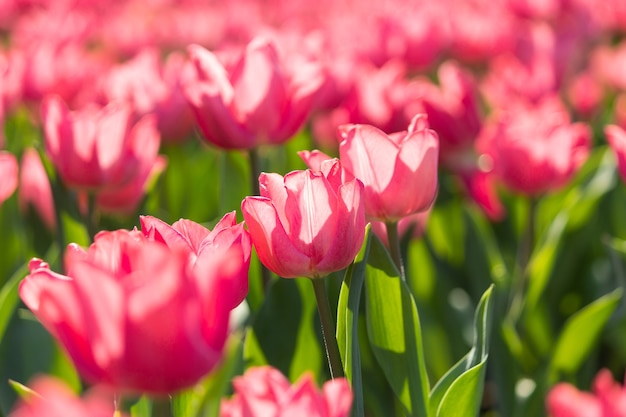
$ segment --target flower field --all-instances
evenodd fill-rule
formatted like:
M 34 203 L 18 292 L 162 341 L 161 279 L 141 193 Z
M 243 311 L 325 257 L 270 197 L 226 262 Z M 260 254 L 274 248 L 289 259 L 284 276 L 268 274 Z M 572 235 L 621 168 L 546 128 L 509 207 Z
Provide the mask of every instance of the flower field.
M 0 417 L 300 417 L 626 417 L 626 219 L 626 4 L 621 0 L 315 0 L 5 0 L 0 3 L 0 279 Z

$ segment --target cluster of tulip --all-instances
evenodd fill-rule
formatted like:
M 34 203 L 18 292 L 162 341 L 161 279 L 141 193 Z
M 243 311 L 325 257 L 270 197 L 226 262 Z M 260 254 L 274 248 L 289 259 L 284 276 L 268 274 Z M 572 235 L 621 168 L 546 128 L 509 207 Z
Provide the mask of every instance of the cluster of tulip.
M 626 392 L 612 378 L 626 370 L 626 311 L 621 291 L 625 281 L 620 254 L 626 253 L 625 187 L 617 181 L 617 171 L 626 182 L 626 13 L 622 0 L 515 0 L 349 1 L 69 0 L 8 0 L 0 3 L 0 123 L 0 231 L 5 235 L 0 266 L 0 379 L 13 381 L 0 386 L 0 417 L 53 416 L 224 417 L 409 415 L 414 416 L 625 416 Z M 578 391 L 595 379 L 593 394 Z

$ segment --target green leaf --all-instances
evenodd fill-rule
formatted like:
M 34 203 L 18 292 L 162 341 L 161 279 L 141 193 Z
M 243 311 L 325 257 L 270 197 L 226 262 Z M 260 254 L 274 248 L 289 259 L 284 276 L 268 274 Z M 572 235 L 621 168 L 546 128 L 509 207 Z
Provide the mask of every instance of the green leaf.
M 548 227 L 542 240 L 534 249 L 529 265 L 529 283 L 526 304 L 526 310 L 531 311 L 535 308 L 548 283 L 564 233 L 568 228 L 585 223 L 594 211 L 599 201 L 608 191 L 614 187 L 616 181 L 614 161 L 612 153 L 607 148 L 595 150 L 586 167 L 582 177 L 577 183 L 559 202 L 553 213 L 549 213 L 549 218 L 554 219 Z M 591 168 L 597 165 L 597 170 Z
M 622 296 L 622 290 L 618 289 L 603 296 L 586 306 L 568 319 L 562 331 L 556 344 L 550 365 L 550 377 L 554 380 L 559 372 L 572 374 L 578 370 L 596 343 L 605 325 L 617 306 Z
M 25 264 L 15 272 L 9 280 L 5 284 L 0 291 L 0 342 L 3 337 L 8 324 L 19 301 L 19 297 L 18 290 L 19 284 L 28 271 L 28 265 Z
M 453 416 L 457 414 L 448 414 L 455 409 L 454 405 L 457 401 L 460 409 L 467 413 L 467 410 L 475 410 L 473 415 L 477 414 L 482 396 L 484 379 L 484 366 L 487 361 L 490 341 L 493 304 L 492 297 L 494 287 L 493 283 L 484 293 L 475 311 L 474 322 L 475 332 L 473 345 L 469 352 L 446 373 L 437 383 L 431 392 L 429 406 L 429 416 Z M 458 414 L 466 416 L 469 414 Z
M 270 364 L 278 369 L 292 381 L 296 381 L 305 371 L 312 371 L 321 383 L 326 378 L 327 366 L 326 366 L 315 296 L 308 279 L 281 279 L 273 281 L 269 288 L 265 301 L 254 319 L 253 327 L 249 330 L 245 338 L 244 355 L 246 367 Z
M 426 416 L 429 385 L 424 358 L 421 330 L 417 308 L 412 295 L 406 284 L 399 276 L 398 272 L 385 249 L 378 239 L 372 238 L 366 271 L 366 320 L 369 339 L 372 350 L 391 387 L 408 414 L 412 416 Z
M 475 366 L 467 370 L 460 376 L 456 378 L 448 390 L 447 390 L 437 413 L 437 417 L 468 417 L 478 415 L 481 403 L 486 369 L 486 359 Z
M 365 239 L 361 249 L 357 255 L 354 262 L 347 270 L 341 287 L 337 312 L 337 339 L 346 377 L 350 381 L 354 397 L 352 406 L 354 416 L 364 416 L 363 386 L 359 345 L 358 322 L 361 294 L 365 278 L 366 264 L 371 241 L 370 228 L 368 223 Z
M 15 391 L 21 399 L 28 400 L 33 397 L 41 397 L 39 394 L 30 388 L 20 383 L 10 379 L 8 381 L 9 384 Z
M 149 397 L 144 395 L 134 404 L 130 408 L 130 413 L 131 417 L 152 417 L 152 412 L 153 406 L 152 402 Z

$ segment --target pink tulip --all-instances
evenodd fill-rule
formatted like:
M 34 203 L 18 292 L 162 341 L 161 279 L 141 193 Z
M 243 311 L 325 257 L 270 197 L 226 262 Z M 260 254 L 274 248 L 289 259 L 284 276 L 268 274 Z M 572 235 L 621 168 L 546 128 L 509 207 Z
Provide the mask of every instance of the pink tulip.
M 39 417 L 43 416 L 50 417 L 110 417 L 114 415 L 114 403 L 113 398 L 109 398 L 103 393 L 99 391 L 92 391 L 83 399 L 76 396 L 69 388 L 59 381 L 50 377 L 38 377 L 32 384 L 31 388 L 33 392 L 27 398 L 20 401 L 9 415 L 9 417 Z M 121 413 L 115 415 L 119 417 L 123 417 L 126 415 Z
M 275 45 L 258 37 L 249 44 L 237 62 L 227 70 L 214 54 L 197 45 L 190 45 L 188 51 L 195 70 L 195 76 L 185 82 L 184 91 L 194 111 L 198 125 L 206 139 L 217 146 L 228 149 L 251 149 L 260 144 L 280 144 L 291 138 L 302 126 L 312 108 L 317 92 L 322 85 L 323 79 L 320 65 L 294 56 L 282 62 Z
M 614 381 L 613 377 L 608 369 L 603 369 L 596 375 L 593 385 L 593 393 L 581 392 L 571 385 L 566 383 L 561 383 L 552 388 L 546 400 L 548 411 L 552 417 L 626 417 L 626 391 L 623 386 Z
M 493 172 L 504 185 L 513 191 L 531 196 L 535 196 L 560 189 L 568 183 L 589 155 L 591 143 L 591 131 L 587 125 L 580 123 L 571 123 L 568 112 L 557 97 L 548 97 L 536 104 L 519 103 L 511 106 L 510 111 L 502 116 L 493 124 L 485 127 L 479 139 L 478 147 L 493 166 Z
M 64 183 L 69 187 L 81 190 L 94 192 L 107 191 L 113 192 L 136 180 L 138 176 L 145 175 L 156 161 L 160 143 L 160 139 L 153 117 L 146 116 L 135 123 L 131 108 L 125 105 L 112 103 L 103 108 L 87 107 L 78 111 L 69 111 L 64 102 L 60 98 L 53 96 L 46 99 L 42 106 L 46 151 Z
M 622 127 L 615 125 L 609 125 L 604 127 L 604 131 L 610 146 L 617 158 L 617 167 L 622 178 L 626 183 L 626 131 Z
M 169 247 L 161 242 L 148 240 L 138 231 L 119 230 L 112 232 L 100 232 L 87 251 L 73 244 L 68 247 L 65 260 L 67 275 L 52 272 L 45 262 L 34 258 L 29 264 L 30 273 L 20 285 L 19 292 L 22 300 L 65 349 L 79 372 L 87 380 L 120 392 L 161 394 L 170 393 L 192 385 L 209 372 L 220 361 L 227 334 L 234 288 L 230 283 L 236 280 L 247 268 L 241 248 L 234 246 L 228 250 L 220 250 L 193 265 L 188 251 Z
M 138 115 L 154 113 L 157 119 L 157 126 L 164 141 L 181 141 L 189 136 L 193 128 L 194 118 L 190 107 L 183 95 L 181 84 L 181 77 L 191 72 L 191 67 L 186 67 L 183 56 L 176 54 L 171 54 L 165 64 L 161 64 L 158 49 L 146 48 L 129 61 L 114 67 L 101 79 L 99 90 L 104 102 L 117 101 L 124 101 L 130 103 Z
M 323 162 L 320 173 L 309 170 L 292 172 L 283 177 L 278 174 L 262 173 L 259 178 L 261 197 L 245 197 L 242 203 L 243 216 L 260 260 L 266 267 L 282 277 L 322 277 L 330 273 L 347 267 L 353 260 L 361 246 L 364 238 L 365 222 L 362 197 L 364 187 L 359 180 L 347 178 L 338 160 L 330 160 Z
M 189 253 L 195 264 L 203 265 L 206 261 L 204 257 L 210 259 L 216 256 L 216 252 L 227 252 L 233 247 L 237 247 L 242 256 L 241 263 L 246 267 L 241 269 L 239 276 L 233 275 L 232 288 L 224 294 L 234 294 L 235 297 L 230 308 L 234 308 L 244 300 L 248 292 L 248 268 L 250 260 L 251 244 L 249 234 L 244 228 L 242 223 L 237 224 L 235 211 L 225 214 L 215 226 L 212 231 L 197 223 L 190 220 L 182 219 L 170 225 L 157 218 L 150 216 L 141 216 L 140 221 L 143 234 L 150 239 L 162 242 L 172 249 L 181 249 Z
M 341 140 L 340 147 L 340 158 L 345 169 L 363 182 L 365 189 L 365 213 L 370 220 L 393 221 L 414 213 L 425 211 L 433 204 L 437 191 L 437 174 L 439 143 L 437 134 L 429 128 L 425 114 L 414 117 L 407 131 L 394 133 L 389 135 L 370 125 L 345 125 L 340 127 L 338 133 Z
M 14 155 L 7 151 L 0 151 L 0 205 L 13 194 L 18 184 L 18 167 L 17 160 Z
M 30 204 L 50 230 L 56 228 L 56 217 L 53 196 L 50 181 L 44 167 L 38 152 L 32 148 L 28 148 L 22 156 L 20 176 L 18 193 L 20 209 L 24 212 Z
M 334 417 L 347 417 L 350 413 L 352 398 L 352 394 L 347 380 L 341 377 L 325 383 L 320 392 L 317 388 L 310 373 L 303 376 L 295 385 L 291 385 L 287 379 L 277 370 L 269 366 L 248 369 L 244 376 L 236 377 L 233 383 L 235 394 L 230 400 L 222 400 L 220 411 L 220 417 L 256 417 L 281 416 Z
M 438 133 L 440 147 L 440 159 L 447 167 L 455 172 L 460 172 L 465 170 L 458 159 L 465 158 L 465 154 L 473 152 L 473 146 L 482 125 L 482 117 L 477 83 L 470 72 L 464 69 L 457 63 L 453 61 L 446 61 L 439 66 L 437 74 L 440 87 L 429 81 L 423 80 L 417 81 L 420 98 L 420 102 L 423 112 L 427 114 L 430 127 Z

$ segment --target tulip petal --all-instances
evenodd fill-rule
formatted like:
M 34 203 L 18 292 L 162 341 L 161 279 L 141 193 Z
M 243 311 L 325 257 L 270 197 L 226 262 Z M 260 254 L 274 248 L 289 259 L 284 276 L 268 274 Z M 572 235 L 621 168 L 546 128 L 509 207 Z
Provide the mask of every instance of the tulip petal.
M 13 194 L 18 184 L 18 166 L 17 161 L 14 155 L 5 151 L 0 151 L 0 205 Z
M 285 206 L 285 213 L 289 226 L 291 241 L 300 252 L 308 256 L 314 268 L 326 255 L 330 246 L 336 240 L 335 236 L 339 214 L 337 212 L 337 196 L 324 176 L 308 171 L 295 171 L 286 175 L 284 180 L 288 195 Z
M 379 198 L 380 194 L 390 185 L 393 177 L 398 149 L 396 144 L 383 132 L 373 126 L 365 125 L 355 125 L 345 133 L 345 138 L 340 145 L 340 158 L 345 169 L 363 182 L 365 189 L 365 209 L 368 216 L 380 218 L 385 218 L 386 212 L 384 205 Z
M 284 229 L 276 210 L 269 199 L 262 197 L 246 197 L 242 203 L 242 212 L 252 240 L 260 260 L 266 267 L 282 277 L 287 278 L 302 276 L 308 276 L 309 270 L 309 258 L 298 250 L 293 244 Z
M 22 300 L 30 310 L 34 313 L 44 326 L 54 337 L 58 339 L 74 362 L 79 364 L 83 376 L 91 380 L 96 380 L 102 376 L 101 369 L 95 360 L 89 336 L 89 325 L 83 310 L 83 304 L 80 300 L 71 278 L 50 271 L 44 262 L 41 267 L 34 267 L 31 261 L 31 272 L 20 284 L 19 293 Z
M 254 134 L 246 129 L 234 116 L 230 107 L 233 101 L 234 91 L 227 77 L 226 71 L 213 54 L 201 47 L 193 45 L 187 49 L 194 65 L 195 73 L 184 82 L 183 89 L 184 93 L 191 106 L 197 122 L 207 140 L 221 147 L 228 149 L 248 149 L 256 146 L 256 138 Z
M 339 198 L 334 216 L 338 219 L 331 244 L 328 248 L 324 258 L 317 266 L 320 276 L 324 276 L 331 272 L 345 268 L 353 261 L 356 254 L 360 249 L 364 239 L 366 223 L 364 213 L 363 190 L 363 186 L 361 182 L 355 179 L 339 187 Z
M 279 60 L 277 52 L 272 44 L 265 40 L 258 38 L 250 43 L 241 58 L 231 73 L 231 81 L 234 88 L 234 111 L 238 120 L 245 120 L 246 127 L 257 134 L 259 140 L 272 140 L 271 135 L 281 123 L 287 95 L 284 77 L 279 66 Z

